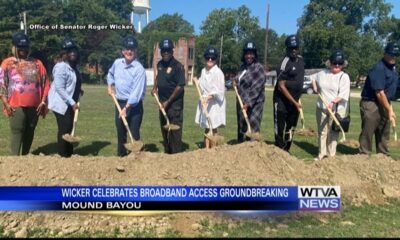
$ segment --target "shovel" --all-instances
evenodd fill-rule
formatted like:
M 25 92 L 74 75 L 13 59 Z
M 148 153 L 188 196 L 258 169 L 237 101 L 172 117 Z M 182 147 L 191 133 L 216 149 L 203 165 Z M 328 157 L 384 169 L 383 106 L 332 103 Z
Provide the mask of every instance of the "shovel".
M 242 111 L 242 113 L 245 119 L 247 126 L 247 130 L 245 134 L 248 137 L 253 140 L 260 141 L 261 139 L 261 138 L 260 134 L 256 132 L 254 133 L 252 132 L 250 124 L 247 113 L 243 108 L 243 103 L 241 98 L 239 94 L 236 86 L 234 84 L 233 87 L 235 91 L 237 97 Z
M 329 103 L 325 100 L 319 92 L 318 94 L 322 101 L 328 111 L 329 115 L 331 116 L 333 120 L 339 127 L 342 134 L 342 136 L 340 140 L 339 141 L 339 142 L 343 142 L 346 141 L 345 133 L 342 127 L 339 122 L 335 116 L 335 115 L 330 108 L 328 108 Z
M 71 133 L 72 134 L 65 134 L 61 137 L 66 141 L 72 143 L 78 142 L 82 139 L 80 137 L 76 136 L 75 135 L 75 131 L 78 118 L 79 113 L 79 109 L 77 108 L 74 113 L 73 127 Z M 79 103 L 77 103 L 77 104 L 79 108 Z
M 300 118 L 302 126 L 302 128 L 301 129 L 296 131 L 297 134 L 303 136 L 315 136 L 315 132 L 316 133 L 313 129 L 309 128 L 305 128 L 305 120 L 303 110 L 303 108 L 300 108 L 299 114 L 300 112 Z M 299 104 L 302 105 L 301 102 L 300 98 L 299 100 Z
M 163 115 L 167 123 L 163 126 L 163 128 L 169 131 L 172 130 L 179 130 L 180 128 L 180 126 L 179 125 L 171 124 L 169 120 L 165 111 L 165 110 L 160 102 L 157 94 L 154 94 L 154 96 Z
M 393 140 L 389 141 L 389 146 L 396 147 L 400 146 L 400 142 L 397 141 L 397 135 L 396 126 L 396 122 L 397 121 L 393 120 L 391 121 L 391 125 L 393 133 Z M 393 110 L 392 106 L 391 104 L 391 109 Z
M 214 129 L 212 125 L 212 122 L 209 116 L 209 114 L 206 108 L 200 103 L 202 111 L 206 118 L 209 125 L 209 130 L 208 134 L 204 134 L 206 138 L 208 138 L 212 143 L 216 145 L 220 145 L 223 144 L 224 140 L 224 137 L 219 135 L 214 135 L 213 131 L 212 130 Z M 193 81 L 199 95 L 200 102 L 202 95 L 201 94 L 200 87 L 197 82 L 198 81 Z
M 124 147 L 128 150 L 132 152 L 137 152 L 141 151 L 144 145 L 144 143 L 143 142 L 139 140 L 137 141 L 133 139 L 132 135 L 125 117 L 122 117 L 122 120 L 125 127 L 127 131 L 131 141 L 131 143 L 128 143 L 124 144 Z M 120 114 L 122 111 L 117 100 L 115 96 L 115 94 L 113 94 L 111 95 L 117 108 Z

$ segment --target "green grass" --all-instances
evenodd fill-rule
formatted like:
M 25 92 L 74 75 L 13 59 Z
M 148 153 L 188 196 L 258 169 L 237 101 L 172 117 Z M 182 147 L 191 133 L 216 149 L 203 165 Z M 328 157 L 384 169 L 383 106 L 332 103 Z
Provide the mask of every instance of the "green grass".
M 349 206 L 339 213 L 322 213 L 318 214 L 314 213 L 296 213 L 284 215 L 270 215 L 264 216 L 262 220 L 255 221 L 248 217 L 248 221 L 241 221 L 241 224 L 235 223 L 233 227 L 229 227 L 229 223 L 225 222 L 211 226 L 206 219 L 201 222 L 203 227 L 198 237 L 205 237 L 209 236 L 218 237 L 222 237 L 227 234 L 228 237 L 326 237 L 398 237 L 400 234 L 400 219 L 398 215 L 398 211 L 400 204 L 400 200 L 392 200 L 387 204 L 383 206 L 364 205 L 359 207 Z
M 108 156 L 115 156 L 117 139 L 114 118 L 114 107 L 112 99 L 106 93 L 106 86 L 84 85 L 85 93 L 80 104 L 82 109 L 79 117 L 76 134 L 84 139 L 75 147 L 75 153 L 84 156 L 93 156 L 97 155 Z M 203 131 L 194 121 L 198 96 L 193 86 L 187 86 L 185 90 L 183 137 L 185 151 L 202 148 Z M 158 117 L 158 109 L 155 101 L 148 91 L 144 103 L 144 117 L 141 128 L 141 136 L 145 144 L 145 150 L 153 152 L 163 152 L 162 140 Z M 50 112 L 46 118 L 39 120 L 31 150 L 32 154 L 53 154 L 57 153 L 56 142 L 57 125 L 54 114 Z M 291 151 L 291 153 L 301 159 L 309 160 L 316 156 L 318 151 L 316 137 L 309 137 L 295 136 Z M 236 144 L 236 119 L 235 96 L 233 91 L 226 91 L 227 105 L 227 126 L 220 131 L 225 137 L 225 141 L 229 144 Z M 267 143 L 274 143 L 273 129 L 272 91 L 267 90 L 261 129 L 261 133 Z M 317 96 L 304 94 L 302 98 L 306 123 L 306 127 L 316 129 L 315 104 Z M 359 99 L 351 98 L 351 127 L 347 139 L 358 139 L 361 128 L 359 109 Z M 0 120 L 0 155 L 9 155 L 9 120 L 3 116 Z M 338 145 L 338 154 L 356 154 L 359 150 L 342 145 Z M 393 158 L 400 159 L 400 149 L 391 149 Z M 393 103 L 396 113 L 400 110 L 398 103 Z
M 227 234 L 231 237 L 319 237 L 380 237 L 388 237 L 399 236 L 400 219 L 398 215 L 400 204 L 400 200 L 392 200 L 389 204 L 376 206 L 370 205 L 364 205 L 360 207 L 345 205 L 341 213 L 337 214 L 314 214 L 297 213 L 283 216 L 270 217 L 256 224 L 250 219 L 239 226 L 229 228 L 227 223 L 212 226 L 207 219 L 200 221 L 204 228 L 198 237 L 221 237 Z M 114 120 L 114 108 L 112 99 L 107 95 L 105 86 L 94 86 L 84 85 L 85 94 L 82 99 L 81 108 L 76 134 L 84 139 L 75 148 L 75 153 L 84 156 L 116 156 L 116 130 Z M 202 147 L 203 131 L 194 122 L 197 101 L 198 97 L 193 86 L 188 86 L 185 90 L 185 100 L 183 138 L 185 151 L 191 151 Z M 148 92 L 144 104 L 144 117 L 141 129 L 142 139 L 145 143 L 145 151 L 163 152 L 161 133 L 158 118 L 158 109 L 155 101 Z M 56 154 L 56 134 L 57 130 L 56 121 L 53 113 L 49 113 L 46 119 L 39 121 L 31 150 L 32 154 Z M 293 155 L 308 162 L 317 155 L 317 137 L 295 136 L 291 151 Z M 236 122 L 235 97 L 233 91 L 227 91 L 227 127 L 221 130 L 228 144 L 236 144 Z M 273 133 L 272 91 L 267 90 L 261 132 L 266 142 L 271 144 L 274 140 Z M 302 99 L 307 127 L 316 129 L 315 106 L 317 96 L 304 94 Z M 347 139 L 357 139 L 361 129 L 359 109 L 359 99 L 351 98 L 351 127 Z M 9 155 L 9 120 L 3 116 L 0 120 L 0 155 Z M 85 232 L 70 235 L 70 237 L 114 237 L 121 236 L 119 232 L 97 232 L 93 233 Z M 42 228 L 28 230 L 29 237 L 41 237 L 49 235 L 49 231 Z M 341 145 L 338 145 L 338 154 L 356 154 L 359 150 Z M 133 232 L 127 236 L 133 237 L 155 236 L 155 232 L 150 229 L 143 232 Z M 180 237 L 181 233 L 171 230 L 166 232 L 165 237 Z M 394 159 L 400 159 L 400 149 L 392 148 L 391 152 Z M 13 233 L 5 234 L 4 228 L 0 225 L 0 237 L 12 237 Z M 398 103 L 393 104 L 395 112 L 399 112 L 400 108 Z M 355 225 L 343 225 L 343 222 L 351 222 Z

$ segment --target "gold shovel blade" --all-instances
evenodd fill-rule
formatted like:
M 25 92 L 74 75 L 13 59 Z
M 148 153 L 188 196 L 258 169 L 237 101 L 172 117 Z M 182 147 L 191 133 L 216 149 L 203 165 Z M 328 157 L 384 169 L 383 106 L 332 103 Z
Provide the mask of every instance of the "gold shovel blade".
M 129 143 L 124 144 L 124 147 L 129 151 L 134 152 L 138 152 L 142 150 L 144 146 L 144 143 L 142 141 L 138 140 L 139 141 L 136 141 Z
M 78 142 L 81 141 L 81 138 L 77 136 L 73 136 L 69 134 L 65 134 L 61 137 L 66 141 L 72 143 Z
M 180 128 L 180 126 L 179 125 L 171 124 L 167 124 L 162 127 L 166 130 L 173 130 L 171 131 L 179 130 Z

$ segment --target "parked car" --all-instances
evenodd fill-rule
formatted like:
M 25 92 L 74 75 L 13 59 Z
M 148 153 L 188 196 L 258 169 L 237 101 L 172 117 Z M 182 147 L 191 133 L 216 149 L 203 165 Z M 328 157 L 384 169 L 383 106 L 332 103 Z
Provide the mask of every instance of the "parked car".
M 230 90 L 233 89 L 232 80 L 231 79 L 227 79 L 225 82 L 225 88 L 226 90 Z
M 311 79 L 307 76 L 305 76 L 304 79 L 303 88 L 303 92 L 309 94 L 313 94 L 314 92 L 313 93 L 312 83 Z

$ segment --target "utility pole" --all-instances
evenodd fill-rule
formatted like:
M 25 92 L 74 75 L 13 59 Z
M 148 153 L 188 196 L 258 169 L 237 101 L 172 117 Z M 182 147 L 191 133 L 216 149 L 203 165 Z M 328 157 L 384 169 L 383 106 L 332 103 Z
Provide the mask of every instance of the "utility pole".
M 266 26 L 265 41 L 264 58 L 265 71 L 268 71 L 267 56 L 268 44 L 268 40 L 269 24 L 269 2 L 267 5 L 266 22 Z
M 223 36 L 224 36 L 222 33 L 221 37 L 220 52 L 219 64 L 219 68 L 223 67 L 221 65 L 222 58 L 223 54 L 222 56 L 223 46 Z

